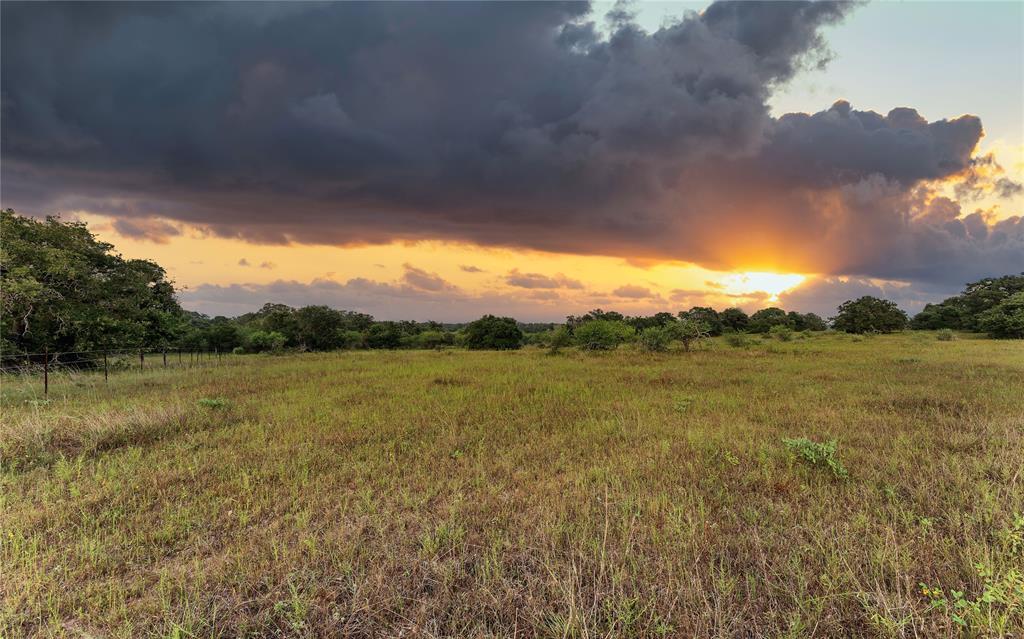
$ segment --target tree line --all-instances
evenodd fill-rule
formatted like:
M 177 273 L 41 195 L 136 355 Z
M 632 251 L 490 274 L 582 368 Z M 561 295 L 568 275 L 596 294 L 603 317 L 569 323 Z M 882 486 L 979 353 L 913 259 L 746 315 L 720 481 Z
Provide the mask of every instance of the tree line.
M 53 216 L 39 221 L 7 209 L 0 212 L 0 352 L 7 356 L 23 353 L 93 351 L 132 348 L 235 352 L 319 351 L 357 348 L 378 349 L 463 347 L 473 349 L 510 349 L 532 344 L 557 349 L 571 345 L 596 350 L 613 348 L 626 341 L 636 341 L 649 350 L 663 350 L 676 341 L 688 349 L 695 340 L 724 334 L 771 333 L 781 337 L 791 332 L 835 330 L 855 333 L 899 331 L 907 328 L 976 331 L 1004 338 L 1024 338 L 1024 274 L 987 279 L 969 284 L 961 295 L 928 306 L 912 320 L 891 301 L 865 297 L 843 303 L 829 321 L 813 313 L 800 313 L 771 307 L 749 314 L 738 308 L 694 307 L 684 312 L 634 316 L 598 309 L 580 316 L 568 316 L 565 323 L 522 323 L 510 318 L 487 315 L 468 324 L 404 321 L 379 321 L 367 314 L 316 305 L 295 308 L 270 302 L 257 311 L 232 318 L 207 316 L 182 309 L 164 270 L 154 261 L 122 258 L 111 244 L 97 240 L 84 223 L 63 221 Z

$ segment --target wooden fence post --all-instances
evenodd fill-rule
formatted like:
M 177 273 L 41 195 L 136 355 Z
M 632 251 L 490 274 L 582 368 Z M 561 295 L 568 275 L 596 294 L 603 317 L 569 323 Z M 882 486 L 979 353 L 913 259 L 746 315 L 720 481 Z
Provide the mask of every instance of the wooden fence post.
M 165 348 L 162 354 L 163 362 L 163 367 L 166 368 L 167 366 L 167 355 L 166 350 Z
M 48 347 L 44 345 L 44 397 L 48 397 L 48 374 L 49 366 Z
M 108 365 L 107 352 L 105 351 L 103 352 L 104 374 L 104 378 L 105 382 L 109 382 L 108 378 L 109 370 Z
M 144 368 L 144 350 L 140 350 L 139 354 L 140 360 L 140 370 L 141 372 Z

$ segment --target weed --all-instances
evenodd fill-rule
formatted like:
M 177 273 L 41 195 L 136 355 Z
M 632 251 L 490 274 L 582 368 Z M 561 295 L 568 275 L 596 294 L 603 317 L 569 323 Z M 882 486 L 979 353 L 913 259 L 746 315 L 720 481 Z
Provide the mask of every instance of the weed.
M 440 524 L 433 529 L 425 532 L 420 539 L 420 548 L 424 556 L 428 558 L 436 558 L 449 553 L 462 544 L 466 533 L 465 528 L 453 519 Z
M 695 402 L 695 398 L 688 396 L 682 396 L 676 398 L 674 405 L 675 411 L 679 413 L 685 413 L 689 411 Z
M 971 598 L 963 590 L 950 589 L 948 594 L 941 588 L 920 583 L 921 593 L 928 601 L 931 609 L 940 611 L 945 614 L 955 623 L 965 629 L 976 633 L 982 630 L 991 631 L 991 636 L 1004 636 L 1015 620 L 1019 620 L 1024 613 L 1024 572 L 1019 568 L 1010 568 L 998 576 L 990 565 L 978 562 L 975 566 L 976 573 L 983 581 L 982 593 L 976 598 Z
M 829 470 L 834 476 L 840 479 L 847 479 L 849 475 L 846 469 L 836 455 L 837 447 L 836 439 L 820 443 L 802 437 L 800 438 L 784 438 L 783 441 L 785 445 L 797 458 L 814 467 L 825 469 Z
M 202 398 L 197 401 L 198 406 L 210 409 L 222 409 L 228 406 L 228 401 L 223 398 Z
M 950 329 L 941 329 L 936 332 L 936 339 L 939 341 L 953 341 L 955 338 L 955 333 Z

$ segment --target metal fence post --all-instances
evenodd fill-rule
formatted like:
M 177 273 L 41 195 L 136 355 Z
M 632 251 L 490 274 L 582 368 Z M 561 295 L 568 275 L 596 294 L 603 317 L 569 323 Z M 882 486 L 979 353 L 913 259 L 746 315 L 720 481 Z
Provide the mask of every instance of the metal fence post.
M 49 366 L 48 347 L 44 346 L 44 397 L 48 397 L 48 376 Z

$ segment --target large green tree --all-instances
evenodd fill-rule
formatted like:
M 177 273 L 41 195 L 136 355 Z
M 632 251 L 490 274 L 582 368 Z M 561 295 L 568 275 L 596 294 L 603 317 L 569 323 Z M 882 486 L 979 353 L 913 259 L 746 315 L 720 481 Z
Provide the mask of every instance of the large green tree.
M 45 348 L 53 352 L 146 347 L 157 348 L 173 344 L 183 324 L 183 315 L 165 271 L 153 261 L 124 258 L 115 252 L 111 244 L 97 240 L 84 223 L 63 221 L 55 216 L 40 220 L 19 215 L 9 208 L 0 212 L 0 347 L 5 354 L 39 352 Z
M 506 317 L 497 317 L 490 314 L 468 324 L 464 330 L 465 337 L 464 342 L 467 348 L 475 350 L 512 350 L 521 348 L 523 338 L 523 333 L 514 319 Z
M 923 310 L 914 317 L 912 327 L 920 329 L 936 329 L 947 328 L 960 330 L 981 331 L 985 330 L 981 325 L 982 317 L 1014 294 L 1024 292 L 1024 274 L 985 278 L 968 284 L 960 295 L 949 298 L 940 303 L 926 305 Z
M 1019 339 L 1024 338 L 1024 292 L 1018 292 L 1004 299 L 997 305 L 979 314 L 978 321 L 978 327 L 993 337 L 1000 338 L 1014 338 Z
M 753 333 L 767 333 L 773 326 L 784 326 L 792 328 L 791 320 L 787 314 L 783 309 L 776 307 L 771 307 L 759 310 L 749 317 L 748 330 Z
M 908 320 L 906 313 L 897 306 L 894 302 L 869 296 L 864 296 L 855 300 L 849 300 L 840 305 L 837 310 L 837 315 L 832 320 L 833 327 L 837 330 L 852 333 L 887 333 L 907 328 Z

